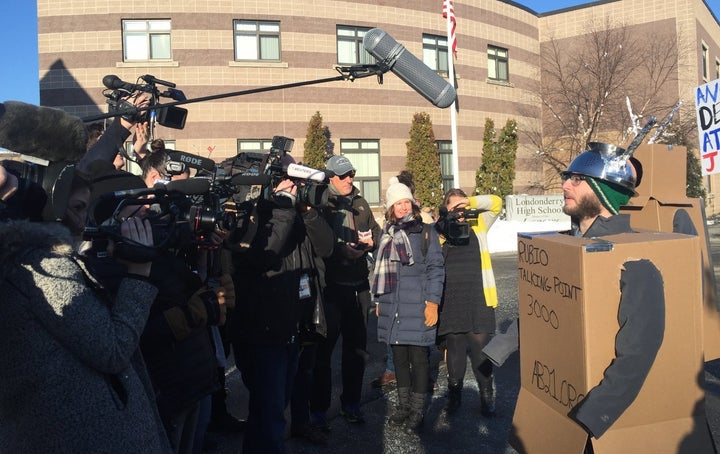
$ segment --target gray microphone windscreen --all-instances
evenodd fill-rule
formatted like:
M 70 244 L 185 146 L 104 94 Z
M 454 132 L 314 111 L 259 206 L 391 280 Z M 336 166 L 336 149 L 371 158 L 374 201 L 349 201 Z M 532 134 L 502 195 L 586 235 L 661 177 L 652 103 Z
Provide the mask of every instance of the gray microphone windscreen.
M 366 33 L 363 40 L 363 44 L 366 50 L 379 61 L 387 60 L 391 56 L 395 61 L 388 61 L 391 71 L 434 105 L 443 108 L 450 106 L 456 100 L 456 92 L 453 86 L 411 53 L 383 30 L 375 28 Z
M 0 146 L 14 152 L 31 156 L 53 162 L 64 161 L 77 161 L 83 156 L 86 150 L 87 138 L 87 130 L 81 119 L 56 108 L 42 107 L 16 101 L 7 101 L 0 104 Z

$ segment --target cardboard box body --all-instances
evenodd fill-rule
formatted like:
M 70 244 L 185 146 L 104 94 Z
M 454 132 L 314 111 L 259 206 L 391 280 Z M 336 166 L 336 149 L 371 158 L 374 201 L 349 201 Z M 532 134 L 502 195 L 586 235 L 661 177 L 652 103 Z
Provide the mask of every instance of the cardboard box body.
M 628 205 L 621 208 L 620 213 L 630 214 L 632 227 L 639 230 L 651 230 L 665 232 L 673 232 L 673 220 L 678 210 L 685 210 L 690 217 L 700 238 L 702 260 L 703 294 L 704 348 L 706 361 L 720 358 L 720 300 L 718 299 L 716 281 L 710 248 L 703 200 L 685 197 L 686 173 L 686 150 L 683 146 L 670 149 L 664 145 L 643 145 L 638 148 L 633 155 L 642 162 L 644 175 L 640 187 L 637 188 L 638 196 L 631 199 Z
M 640 186 L 636 188 L 638 196 L 630 200 L 630 205 L 637 204 L 643 205 L 650 198 L 658 198 L 666 201 L 676 198 L 686 198 L 687 151 L 686 147 L 675 146 L 671 148 L 666 145 L 649 145 L 645 144 L 638 147 L 632 155 L 642 163 L 643 175 Z
M 615 337 L 619 329 L 617 317 L 620 298 L 620 276 L 624 262 L 648 258 L 660 271 L 664 280 L 666 328 L 662 345 L 642 389 L 633 403 L 601 438 L 593 441 L 595 453 L 660 452 L 678 452 L 681 445 L 690 447 L 696 452 L 712 452 L 710 436 L 704 418 L 704 393 L 699 383 L 703 379 L 701 306 L 691 302 L 700 300 L 701 286 L 698 237 L 661 233 L 639 233 L 610 236 L 597 241 L 558 234 L 520 237 L 518 247 L 521 388 L 514 418 L 513 446 L 521 452 L 538 453 L 583 453 L 587 433 L 566 415 L 602 378 L 605 370 L 615 357 Z

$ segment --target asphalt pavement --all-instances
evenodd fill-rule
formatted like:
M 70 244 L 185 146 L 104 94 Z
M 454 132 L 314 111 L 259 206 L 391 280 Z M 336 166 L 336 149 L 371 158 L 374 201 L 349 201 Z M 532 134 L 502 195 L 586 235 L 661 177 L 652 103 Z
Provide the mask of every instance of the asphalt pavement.
M 451 417 L 446 417 L 442 411 L 446 401 L 447 384 L 446 371 L 438 350 L 433 348 L 431 363 L 437 382 L 426 414 L 424 428 L 420 435 L 409 435 L 385 422 L 388 414 L 393 408 L 397 395 L 393 387 L 375 388 L 370 383 L 383 373 L 386 346 L 376 341 L 376 319 L 372 315 L 369 319 L 368 344 L 369 359 L 364 379 L 362 409 L 367 421 L 362 425 L 348 423 L 339 413 L 340 378 L 339 355 L 334 356 L 332 405 L 328 415 L 331 429 L 327 446 L 315 446 L 302 439 L 288 437 L 286 444 L 288 454 L 337 453 L 360 453 L 365 454 L 394 453 L 425 453 L 429 454 L 472 453 L 517 453 L 507 442 L 512 425 L 513 414 L 520 385 L 519 356 L 515 352 L 500 368 L 496 368 L 497 407 L 495 416 L 488 418 L 482 416 L 477 385 L 469 368 L 465 377 L 461 408 Z M 511 321 L 517 317 L 517 255 L 513 252 L 492 254 L 493 262 L 500 302 L 496 315 L 499 327 L 503 332 Z M 720 359 L 705 363 L 706 393 L 706 411 L 710 428 L 720 453 Z M 228 407 L 235 416 L 243 418 L 247 417 L 247 394 L 238 371 L 232 366 L 227 370 Z M 209 434 L 220 446 L 214 452 L 225 454 L 241 453 L 242 435 L 227 435 Z M 708 226 L 710 243 L 716 274 L 720 284 L 720 224 Z

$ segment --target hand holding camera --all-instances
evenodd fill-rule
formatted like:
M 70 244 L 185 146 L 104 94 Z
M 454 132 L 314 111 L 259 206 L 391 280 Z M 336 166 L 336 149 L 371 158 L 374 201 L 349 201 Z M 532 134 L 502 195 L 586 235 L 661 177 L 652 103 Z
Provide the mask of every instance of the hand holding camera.
M 17 177 L 11 173 L 7 171 L 4 167 L 0 165 L 0 200 L 4 201 L 11 197 L 17 190 L 19 183 Z

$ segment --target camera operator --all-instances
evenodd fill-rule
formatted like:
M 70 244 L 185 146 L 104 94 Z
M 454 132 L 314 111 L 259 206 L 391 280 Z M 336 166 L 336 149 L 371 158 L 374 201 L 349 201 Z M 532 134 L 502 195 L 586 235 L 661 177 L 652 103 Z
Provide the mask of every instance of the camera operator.
M 495 309 L 498 299 L 487 240 L 487 233 L 502 209 L 502 199 L 495 195 L 482 195 L 469 197 L 460 189 L 451 189 L 446 194 L 436 227 L 441 236 L 443 254 L 445 259 L 446 279 L 437 330 L 439 344 L 445 347 L 448 376 L 448 400 L 445 410 L 448 414 L 455 413 L 460 406 L 462 387 L 466 370 L 468 349 L 473 373 L 477 381 L 480 393 L 482 415 L 488 417 L 494 415 L 495 403 L 495 388 L 492 364 L 481 351 L 496 330 Z
M 90 192 L 87 181 L 78 174 L 73 166 L 60 166 L 58 173 L 45 174 L 45 186 L 50 188 L 43 206 L 33 208 L 44 212 L 45 219 L 58 222 L 36 222 L 12 219 L 12 213 L 2 209 L 5 221 L 0 223 L 0 323 L 0 347 L 4 353 L 0 357 L 0 418 L 0 452 L 103 452 L 109 449 L 119 452 L 170 452 L 146 379 L 146 372 L 138 354 L 138 339 L 147 319 L 151 303 L 158 290 L 147 281 L 151 263 L 127 263 L 113 299 L 106 293 L 75 254 L 73 232 L 78 233 L 84 221 Z M 120 233 L 125 240 L 141 245 L 152 245 L 152 237 L 149 224 L 138 218 L 131 218 L 120 224 Z M 32 193 L 17 190 L 23 179 L 12 176 L 0 165 L 0 195 L 7 206 L 39 200 L 12 201 Z
M 208 327 L 224 323 L 225 296 L 234 298 L 232 282 L 229 278 L 221 281 L 221 286 L 211 288 L 205 283 L 201 268 L 204 263 L 203 252 L 191 245 L 173 245 L 172 249 L 168 248 L 156 249 L 149 281 L 156 285 L 159 291 L 152 305 L 147 325 L 142 334 L 140 345 L 156 393 L 158 408 L 173 449 L 177 453 L 189 453 L 199 449 L 204 436 L 205 427 L 199 424 L 201 405 L 219 386 L 214 345 Z M 157 169 L 151 166 L 153 162 L 164 168 L 165 159 L 159 153 L 148 157 L 148 177 L 146 181 L 129 173 L 110 169 L 108 163 L 96 162 L 92 165 L 97 176 L 93 184 L 94 197 L 111 192 L 142 188 L 157 182 Z M 95 212 L 95 222 L 101 222 L 111 214 L 98 205 Z M 215 244 L 221 243 L 221 231 L 215 237 Z M 121 217 L 128 214 L 120 212 L 116 215 Z
M 326 257 L 332 252 L 334 237 L 331 228 L 315 209 L 296 202 L 297 188 L 291 180 L 286 179 L 279 182 L 270 197 L 258 199 L 256 207 L 257 231 L 246 247 L 230 244 L 234 251 L 233 262 L 235 287 L 242 290 L 243 298 L 238 298 L 231 333 L 236 362 L 249 393 L 249 411 L 242 452 L 285 453 L 284 440 L 285 426 L 284 411 L 289 402 L 299 354 L 299 325 L 303 319 L 302 308 L 314 306 L 320 287 L 311 252 L 318 257 Z

